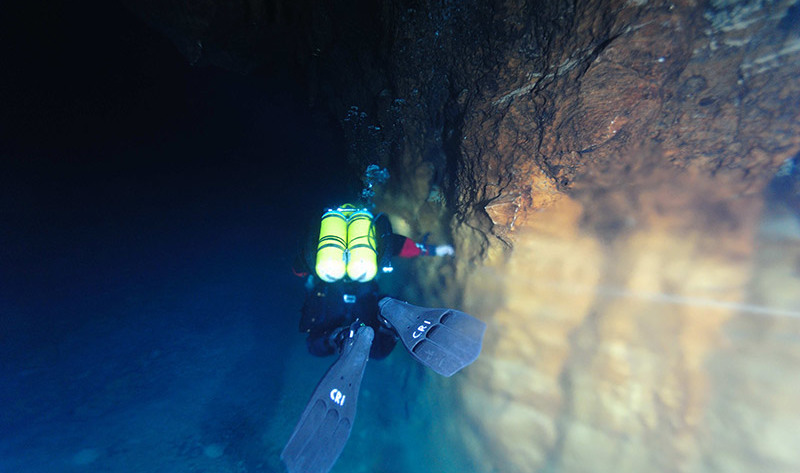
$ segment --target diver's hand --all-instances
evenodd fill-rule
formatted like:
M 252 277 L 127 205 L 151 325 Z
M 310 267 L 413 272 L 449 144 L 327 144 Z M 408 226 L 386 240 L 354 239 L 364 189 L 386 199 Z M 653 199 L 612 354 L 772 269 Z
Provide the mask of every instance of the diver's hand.
M 437 245 L 435 248 L 435 255 L 438 256 L 450 256 L 454 254 L 454 248 L 450 245 Z

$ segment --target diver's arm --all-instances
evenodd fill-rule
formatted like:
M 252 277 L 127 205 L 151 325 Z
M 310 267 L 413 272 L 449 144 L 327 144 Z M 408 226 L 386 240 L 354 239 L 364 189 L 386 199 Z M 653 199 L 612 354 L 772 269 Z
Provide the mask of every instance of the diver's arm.
M 402 258 L 413 258 L 419 256 L 445 256 L 454 254 L 454 248 L 450 245 L 432 245 L 424 243 L 417 243 L 410 239 L 411 238 L 403 237 L 405 238 L 401 247 L 397 255 Z

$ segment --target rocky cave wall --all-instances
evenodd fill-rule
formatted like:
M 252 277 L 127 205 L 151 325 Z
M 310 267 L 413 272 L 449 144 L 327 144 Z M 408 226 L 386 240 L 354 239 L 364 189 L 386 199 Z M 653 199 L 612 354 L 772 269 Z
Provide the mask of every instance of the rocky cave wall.
M 289 2 L 254 0 L 231 2 L 204 1 L 130 2 L 130 7 L 170 36 L 192 64 L 210 63 L 246 72 L 286 66 L 306 82 L 310 104 L 326 108 L 340 121 L 355 172 L 372 162 L 388 167 L 394 177 L 378 197 L 378 206 L 392 214 L 399 229 L 416 237 L 431 230 L 433 239 L 454 241 L 458 254 L 454 260 L 414 266 L 420 285 L 407 287 L 405 297 L 422 303 L 451 304 L 483 317 L 490 326 L 481 360 L 459 377 L 458 401 L 466 413 L 459 428 L 478 471 L 754 471 L 798 471 L 799 383 L 791 374 L 800 359 L 800 241 L 764 222 L 789 225 L 772 202 L 765 208 L 765 188 L 777 171 L 800 152 L 800 4 L 797 0 L 625 1 L 550 2 L 546 1 Z

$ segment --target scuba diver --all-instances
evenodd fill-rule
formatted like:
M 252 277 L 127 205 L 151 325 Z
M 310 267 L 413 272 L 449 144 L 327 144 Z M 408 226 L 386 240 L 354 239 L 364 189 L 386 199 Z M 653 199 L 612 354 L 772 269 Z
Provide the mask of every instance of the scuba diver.
M 428 309 L 380 295 L 376 278 L 378 274 L 392 272 L 391 257 L 446 256 L 455 254 L 451 245 L 430 245 L 424 240 L 420 243 L 393 232 L 388 217 L 382 213 L 374 217 L 367 209 L 346 204 L 338 208 L 327 210 L 321 218 L 319 236 L 302 249 L 293 269 L 296 275 L 306 278 L 306 293 L 299 329 L 306 334 L 309 352 L 318 357 L 338 353 L 338 358 L 320 381 L 281 455 L 290 473 L 327 473 L 338 458 L 349 436 L 356 410 L 358 394 L 367 360 L 386 358 L 399 339 L 413 358 L 444 376 L 450 376 L 476 360 L 480 352 L 486 324 L 466 313 L 452 309 Z
M 383 359 L 394 349 L 397 338 L 394 332 L 378 319 L 379 288 L 376 279 L 378 272 L 387 273 L 393 271 L 391 257 L 411 258 L 422 256 L 446 256 L 455 254 L 451 245 L 428 245 L 426 236 L 420 244 L 407 237 L 394 233 L 388 217 L 382 213 L 373 218 L 371 213 L 364 209 L 356 209 L 352 204 L 345 204 L 337 209 L 330 209 L 322 216 L 320 237 L 307 240 L 293 266 L 293 272 L 297 276 L 306 278 L 306 294 L 300 324 L 300 331 L 308 334 L 307 342 L 309 351 L 312 355 L 324 357 L 339 351 L 344 331 L 356 320 L 373 328 L 375 336 L 369 355 L 370 359 Z

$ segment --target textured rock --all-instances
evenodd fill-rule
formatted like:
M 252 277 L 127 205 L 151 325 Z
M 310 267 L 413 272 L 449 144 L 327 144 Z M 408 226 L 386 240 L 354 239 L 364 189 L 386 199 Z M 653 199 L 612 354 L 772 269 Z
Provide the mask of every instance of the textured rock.
M 793 447 L 800 439 L 793 426 L 800 417 L 800 405 L 791 399 L 799 384 L 787 376 L 800 355 L 798 236 L 773 241 L 762 235 L 758 248 L 753 243 L 761 204 L 757 196 L 730 200 L 716 179 L 690 178 L 676 171 L 671 179 L 660 179 L 635 194 L 641 205 L 626 229 L 610 240 L 600 231 L 582 226 L 587 208 L 567 195 L 536 215 L 519 233 L 507 263 L 473 273 L 468 278 L 466 304 L 486 313 L 497 307 L 481 363 L 470 370 L 464 387 L 467 409 L 484 430 L 498 471 L 645 471 L 751 471 L 769 464 L 771 471 L 794 471 L 799 463 Z M 505 294 L 487 303 L 483 296 L 499 287 Z M 494 278 L 493 288 L 483 283 Z
M 700 16 L 697 6 L 626 5 L 597 38 L 613 38 L 599 48 L 587 36 L 572 51 L 593 51 L 575 65 L 567 55 L 556 56 L 527 83 L 511 76 L 466 119 L 463 154 L 486 180 L 480 190 L 461 199 L 463 210 L 487 199 L 523 198 L 514 233 L 490 212 L 493 234 L 515 241 L 514 250 L 490 271 L 505 295 L 493 317 L 496 329 L 484 353 L 485 365 L 472 371 L 464 393 L 470 410 L 486 432 L 499 471 L 592 471 L 613 469 L 631 471 L 748 471 L 768 465 L 775 471 L 794 471 L 800 460 L 789 453 L 800 439 L 790 426 L 800 418 L 797 405 L 786 402 L 797 385 L 784 379 L 798 355 L 796 307 L 777 302 L 800 290 L 797 274 L 787 275 L 765 295 L 754 287 L 775 268 L 753 265 L 760 258 L 753 245 L 763 188 L 780 164 L 798 152 L 798 57 L 793 45 L 798 37 L 776 27 L 788 11 L 777 6 L 767 16 L 746 5 L 728 5 Z M 466 263 L 457 272 L 467 283 L 465 304 L 482 314 L 493 309 L 483 303 L 486 272 L 472 272 Z M 742 325 L 765 328 L 776 324 L 789 341 L 777 346 L 741 332 L 732 339 L 728 327 Z M 726 359 L 726 352 L 749 346 L 755 356 Z M 770 387 L 769 394 L 750 389 L 759 380 Z M 751 434 L 753 427 L 770 439 L 757 442 Z M 599 19 L 604 15 L 587 13 L 578 17 Z M 755 297 L 762 305 L 746 310 Z M 795 55 L 787 61 L 776 60 L 787 53 Z M 736 42 L 752 36 L 755 44 Z M 507 60 L 517 67 L 524 59 Z M 584 29 L 597 32 L 595 22 Z

